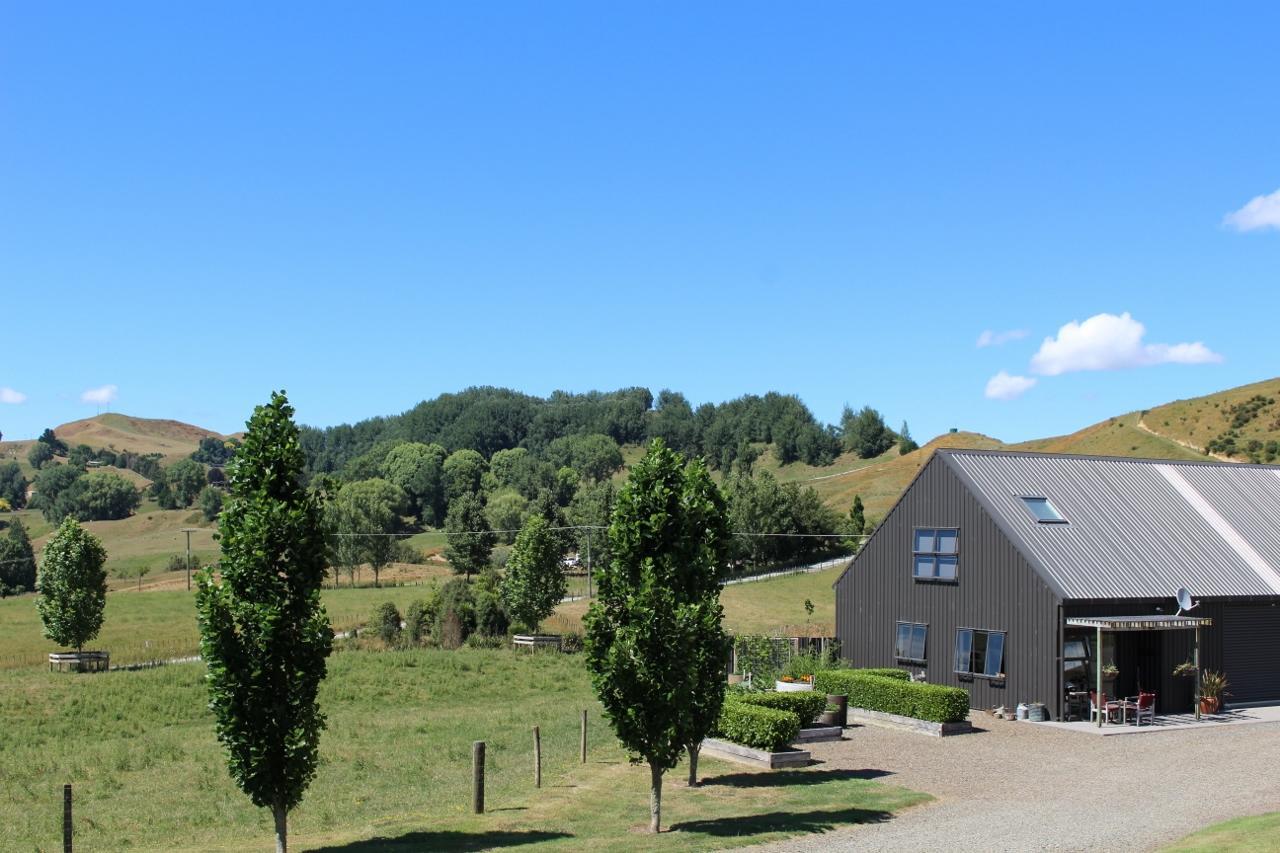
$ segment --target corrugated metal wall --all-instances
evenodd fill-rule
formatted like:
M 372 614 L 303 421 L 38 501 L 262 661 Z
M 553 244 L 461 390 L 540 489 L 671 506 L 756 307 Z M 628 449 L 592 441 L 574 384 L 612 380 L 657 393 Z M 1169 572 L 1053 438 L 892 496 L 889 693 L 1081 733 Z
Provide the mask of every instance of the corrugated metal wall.
M 929 682 L 964 687 L 970 691 L 971 707 L 984 708 L 1036 701 L 1046 703 L 1054 717 L 1060 715 L 1059 599 L 1015 549 L 940 456 L 934 456 L 836 586 L 837 632 L 844 656 L 856 666 L 895 666 L 894 633 L 897 620 L 929 624 L 926 674 Z M 915 527 L 954 527 L 960 529 L 960 558 L 957 583 L 916 582 L 912 577 L 912 535 Z M 956 631 L 958 627 L 1006 631 L 1005 683 L 965 678 L 952 671 Z
M 1280 701 L 1280 608 L 1274 604 L 1257 605 L 1227 605 L 1223 627 L 1223 667 L 1229 683 L 1227 703 L 1238 702 Z

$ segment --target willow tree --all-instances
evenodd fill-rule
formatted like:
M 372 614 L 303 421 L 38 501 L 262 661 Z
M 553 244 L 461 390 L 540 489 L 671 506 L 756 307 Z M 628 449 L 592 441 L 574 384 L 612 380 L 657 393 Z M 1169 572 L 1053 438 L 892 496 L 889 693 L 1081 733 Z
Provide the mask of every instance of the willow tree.
M 701 461 L 687 462 L 656 439 L 618 494 L 609 529 L 610 560 L 597 573 L 599 596 L 585 618 L 587 660 L 597 693 L 613 729 L 635 763 L 648 763 L 651 783 L 651 832 L 660 830 L 662 778 L 665 772 L 675 767 L 684 751 L 699 744 L 718 716 L 724 693 L 724 668 L 728 646 L 721 623 L 719 596 L 730 543 L 724 500 Z
M 197 596 L 202 654 L 208 666 L 207 678 L 218 738 L 226 748 L 230 774 L 255 805 L 273 811 L 278 853 L 287 851 L 287 815 L 300 802 L 317 767 L 319 737 L 326 722 L 316 699 L 332 644 L 332 631 L 319 595 L 326 572 L 325 539 L 320 503 L 300 482 L 304 459 L 292 408 L 283 393 L 273 393 L 270 404 L 255 408 L 242 444 L 228 468 L 230 492 L 221 516 L 221 582 L 207 569 L 200 575 Z

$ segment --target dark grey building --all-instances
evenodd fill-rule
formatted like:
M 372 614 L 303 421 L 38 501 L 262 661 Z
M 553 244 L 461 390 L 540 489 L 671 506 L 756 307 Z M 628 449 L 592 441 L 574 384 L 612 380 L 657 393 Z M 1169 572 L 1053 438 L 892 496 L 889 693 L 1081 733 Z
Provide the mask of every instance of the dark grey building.
M 1191 657 L 1192 631 L 1105 633 L 1100 651 L 1093 630 L 1068 627 L 1069 618 L 1175 615 L 1177 589 L 1185 586 L 1199 604 L 1190 614 L 1214 620 L 1200 632 L 1201 667 L 1225 672 L 1230 683 L 1228 705 L 1280 701 L 1280 466 L 945 449 L 936 451 L 835 585 L 837 634 L 844 655 L 857 666 L 899 666 L 923 673 L 929 682 L 967 687 L 975 709 L 1042 701 L 1056 719 L 1065 714 L 1067 693 L 1093 685 L 1099 660 L 1120 670 L 1111 688 L 1116 696 L 1154 689 L 1159 711 L 1187 711 L 1193 706 L 1194 679 L 1173 676 L 1174 668 Z

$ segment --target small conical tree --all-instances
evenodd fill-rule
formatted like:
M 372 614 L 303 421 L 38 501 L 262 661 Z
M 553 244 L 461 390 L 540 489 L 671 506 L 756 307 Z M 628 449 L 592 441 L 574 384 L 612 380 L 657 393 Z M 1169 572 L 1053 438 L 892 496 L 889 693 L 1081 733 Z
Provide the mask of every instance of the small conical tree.
M 488 565 L 498 537 L 492 531 L 485 509 L 483 499 L 478 494 L 468 492 L 455 499 L 450 506 L 446 520 L 445 529 L 448 536 L 448 542 L 444 551 L 445 558 L 451 565 L 455 573 L 464 574 L 469 581 L 470 574 L 482 572 Z
M 567 589 L 567 581 L 561 563 L 563 544 L 561 538 L 542 515 L 531 515 L 525 522 L 515 540 L 507 565 L 501 588 L 502 598 L 509 613 L 520 623 L 536 634 L 540 623 L 548 617 L 564 597 Z
M 700 460 L 685 465 L 684 458 L 656 439 L 618 494 L 609 531 L 611 559 L 597 574 L 599 597 L 585 616 L 585 651 L 594 686 L 613 729 L 635 763 L 647 763 L 650 770 L 651 832 L 660 830 L 662 778 L 691 744 L 699 743 L 719 715 L 724 689 L 725 644 L 718 596 L 730 543 L 724 501 Z M 720 653 L 716 667 L 707 665 Z
M 910 434 L 907 422 L 906 423 L 905 419 L 899 432 L 899 453 L 903 455 L 913 452 L 919 448 L 918 443 L 914 441 Z
M 849 527 L 851 535 L 858 537 L 862 536 L 865 532 L 866 527 L 863 503 L 861 499 L 860 494 L 856 494 L 852 504 L 849 516 Z
M 105 564 L 107 554 L 99 539 L 85 530 L 73 518 L 66 518 L 44 548 L 39 572 L 39 595 L 36 600 L 36 606 L 44 627 L 44 635 L 58 645 L 83 651 L 84 645 L 96 637 L 103 623 L 107 583 Z
M 325 539 L 320 502 L 299 482 L 305 458 L 284 392 L 273 394 L 269 405 L 256 407 L 243 441 L 228 469 L 231 492 L 221 515 L 221 583 L 207 570 L 200 575 L 197 596 L 202 654 L 208 666 L 207 678 L 218 737 L 226 749 L 230 774 L 255 805 L 273 810 L 278 853 L 287 851 L 287 815 L 300 801 L 316 771 L 319 739 L 325 722 L 316 698 L 334 636 L 319 595 L 326 574 Z

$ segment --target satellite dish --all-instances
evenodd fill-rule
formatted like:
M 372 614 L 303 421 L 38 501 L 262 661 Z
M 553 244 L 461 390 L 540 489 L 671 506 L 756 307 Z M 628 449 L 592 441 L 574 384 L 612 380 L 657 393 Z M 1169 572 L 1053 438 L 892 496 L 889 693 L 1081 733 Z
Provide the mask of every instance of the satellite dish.
M 1178 615 L 1181 615 L 1183 611 L 1188 611 L 1199 605 L 1193 602 L 1190 592 L 1185 587 L 1181 587 L 1177 590 L 1176 597 L 1179 608 Z

